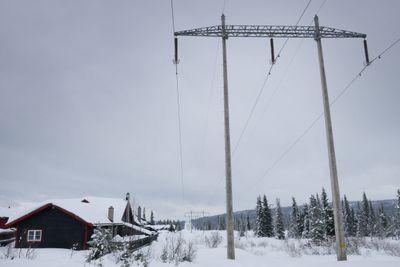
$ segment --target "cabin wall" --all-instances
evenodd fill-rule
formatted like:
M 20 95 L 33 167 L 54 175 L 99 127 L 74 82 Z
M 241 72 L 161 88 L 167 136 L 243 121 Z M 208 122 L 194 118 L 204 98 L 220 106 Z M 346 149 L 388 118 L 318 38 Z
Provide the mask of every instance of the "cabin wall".
M 90 237 L 93 231 L 92 227 L 87 227 L 84 223 L 71 216 L 66 214 L 55 207 L 50 207 L 18 223 L 16 246 L 18 248 L 26 248 L 30 247 L 35 248 L 65 248 L 69 249 L 74 246 L 78 249 L 85 249 L 86 245 L 85 243 Z M 28 230 L 42 230 L 42 238 L 40 242 L 27 242 L 27 236 Z

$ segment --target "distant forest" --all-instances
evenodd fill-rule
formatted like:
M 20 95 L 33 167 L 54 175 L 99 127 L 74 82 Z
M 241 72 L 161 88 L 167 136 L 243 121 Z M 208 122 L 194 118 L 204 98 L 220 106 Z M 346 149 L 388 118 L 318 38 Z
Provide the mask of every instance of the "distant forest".
M 292 198 L 292 206 L 286 207 L 280 207 L 279 200 L 276 200 L 276 205 L 272 208 L 268 201 L 267 196 L 258 196 L 255 200 L 255 209 L 251 210 L 238 211 L 234 213 L 234 224 L 235 230 L 242 232 L 249 231 L 254 231 L 257 236 L 274 236 L 278 238 L 283 238 L 283 232 L 287 233 L 287 236 L 297 238 L 309 238 L 317 240 L 323 240 L 335 235 L 333 220 L 333 210 L 324 188 L 320 194 L 311 195 L 308 203 L 298 206 L 295 198 Z M 368 236 L 391 237 L 400 237 L 400 190 L 397 191 L 396 199 L 386 200 L 370 201 L 364 192 L 361 201 L 348 201 L 345 195 L 342 201 L 342 208 L 343 212 L 344 228 L 346 236 Z M 194 229 L 215 230 L 226 230 L 225 218 L 225 214 L 205 217 L 194 219 L 192 222 Z

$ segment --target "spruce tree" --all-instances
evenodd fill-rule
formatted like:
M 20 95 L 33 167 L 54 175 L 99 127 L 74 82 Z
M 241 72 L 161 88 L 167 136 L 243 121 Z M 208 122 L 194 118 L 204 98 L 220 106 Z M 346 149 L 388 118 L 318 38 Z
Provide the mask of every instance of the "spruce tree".
M 355 236 L 356 234 L 356 228 L 357 228 L 355 219 L 354 210 L 355 209 L 351 208 L 346 196 L 344 196 L 343 207 L 344 228 L 346 236 Z
M 352 232 L 351 236 L 356 236 L 357 234 L 357 226 L 358 222 L 356 214 L 353 207 L 351 207 L 351 218 L 352 222 L 351 229 L 351 234 Z
M 150 218 L 150 224 L 153 225 L 155 224 L 153 211 L 151 211 Z
M 308 204 L 305 204 L 302 211 L 301 216 L 303 222 L 302 233 L 302 238 L 310 238 L 310 217 L 309 208 Z
M 387 234 L 388 226 L 388 221 L 387 217 L 385 213 L 383 204 L 382 203 L 378 212 L 377 227 L 377 235 L 382 238 L 383 238 L 387 237 L 388 233 Z
M 370 208 L 369 215 L 368 228 L 369 236 L 375 236 L 376 234 L 376 219 L 375 212 L 372 205 L 371 201 L 369 201 L 369 210 Z
M 219 217 L 219 230 L 226 230 L 225 217 L 226 216 L 223 216 Z
M 256 208 L 256 220 L 254 230 L 256 236 L 259 237 L 263 236 L 261 224 L 262 224 L 262 215 L 263 211 L 261 199 L 261 196 L 259 196 L 257 197 Z
M 346 197 L 346 195 L 344 195 L 343 204 L 342 203 L 343 211 L 342 209 L 343 213 L 344 229 L 346 237 L 351 236 L 351 211 L 349 203 Z
M 276 202 L 276 208 L 275 227 L 275 236 L 279 239 L 283 239 L 285 238 L 284 231 L 285 231 L 283 221 L 283 216 L 281 208 L 279 199 L 277 199 Z
M 311 195 L 310 200 L 309 215 L 310 213 L 310 238 L 311 238 L 313 242 L 318 244 L 322 242 L 324 240 L 325 234 L 323 219 L 323 214 L 321 204 L 318 195 L 314 196 L 315 195 Z
M 300 215 L 299 209 L 297 205 L 296 201 L 294 197 L 292 197 L 292 204 L 290 218 L 288 233 L 288 236 L 292 238 L 298 238 L 302 235 L 301 234 L 299 227 Z
M 400 239 L 400 189 L 398 189 L 397 192 L 397 199 L 394 213 L 393 217 L 392 234 L 395 238 Z
M 358 227 L 358 233 L 357 231 L 358 236 L 363 237 L 367 236 L 369 235 L 370 215 L 370 209 L 369 202 L 366 196 L 365 191 L 363 194 L 360 211 L 359 210 Z
M 321 200 L 322 204 L 323 219 L 325 231 L 325 236 L 330 237 L 334 236 L 335 234 L 334 221 L 333 209 L 329 203 L 328 200 L 327 195 L 324 188 L 322 188 Z
M 246 223 L 247 229 L 247 231 L 250 231 L 251 230 L 251 226 L 249 216 L 247 213 L 247 219 L 246 217 L 247 225 Z
M 272 237 L 273 235 L 273 228 L 272 213 L 267 200 L 266 196 L 264 194 L 263 199 L 262 205 L 261 222 L 261 226 L 260 224 L 262 236 L 268 237 Z

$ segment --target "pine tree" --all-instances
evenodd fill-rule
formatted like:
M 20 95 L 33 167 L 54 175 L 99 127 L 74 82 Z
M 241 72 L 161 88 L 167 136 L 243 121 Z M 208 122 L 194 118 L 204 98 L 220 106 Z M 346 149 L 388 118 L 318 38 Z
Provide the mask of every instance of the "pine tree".
M 327 195 L 324 188 L 322 188 L 322 190 L 321 198 L 322 204 L 323 220 L 325 231 L 325 236 L 330 237 L 335 236 L 334 219 L 333 210 L 331 206 L 328 201 Z
M 226 217 L 223 216 L 219 217 L 219 230 L 226 230 L 225 218 Z
M 299 209 L 297 205 L 296 201 L 294 197 L 292 197 L 292 205 L 290 217 L 290 221 L 289 225 L 288 236 L 292 238 L 298 238 L 302 235 L 301 234 L 299 227 L 300 214 Z
M 301 216 L 303 222 L 302 233 L 302 238 L 310 238 L 310 219 L 309 206 L 306 204 L 305 204 L 302 211 Z
M 310 237 L 314 243 L 321 243 L 324 239 L 325 233 L 323 219 L 324 221 L 323 214 L 321 204 L 318 195 L 314 196 L 315 195 L 311 195 L 310 200 L 309 215 L 310 213 Z
M 354 210 L 351 208 L 345 194 L 343 202 L 343 208 L 344 228 L 346 236 L 355 236 L 356 232 L 355 233 L 356 228 L 354 218 Z
M 261 198 L 260 196 L 257 197 L 256 208 L 256 220 L 254 230 L 256 236 L 259 237 L 263 236 L 261 225 L 262 223 L 262 216 L 263 212 Z
M 400 189 L 398 189 L 397 192 L 397 201 L 394 214 L 393 216 L 392 235 L 396 238 L 400 239 Z
M 351 228 L 351 236 L 357 236 L 357 231 L 358 219 L 355 212 L 353 207 L 351 207 L 351 216 L 352 224 L 350 230 Z
M 251 230 L 251 226 L 249 216 L 247 213 L 247 219 L 246 217 L 247 222 L 246 227 L 247 225 L 247 231 L 250 231 Z
M 285 231 L 283 221 L 283 216 L 281 208 L 279 199 L 277 199 L 276 202 L 276 208 L 275 227 L 275 236 L 279 239 L 283 239 L 285 238 L 284 231 Z
M 243 218 L 243 214 L 241 214 L 240 219 L 239 229 L 239 233 L 240 237 L 243 237 L 245 233 L 246 229 L 246 225 Z
M 261 228 L 261 232 L 262 236 L 268 237 L 272 237 L 273 235 L 273 228 L 272 213 L 267 200 L 266 196 L 264 194 L 263 199 L 262 205 L 261 222 L 260 226 Z
M 153 211 L 151 209 L 150 220 L 150 224 L 153 225 L 155 224 Z
M 388 226 L 388 221 L 387 217 L 385 213 L 383 204 L 382 203 L 378 212 L 377 227 L 376 232 L 377 230 L 377 235 L 382 238 L 383 238 L 387 237 L 388 233 L 387 234 Z
M 372 205 L 371 201 L 369 201 L 369 213 L 368 228 L 369 236 L 375 236 L 376 234 L 376 221 L 375 212 Z
M 364 237 L 369 235 L 369 229 L 370 213 L 370 209 L 368 200 L 365 193 L 364 191 L 361 204 L 361 208 L 359 212 L 358 224 L 358 228 L 357 235 L 361 237 Z

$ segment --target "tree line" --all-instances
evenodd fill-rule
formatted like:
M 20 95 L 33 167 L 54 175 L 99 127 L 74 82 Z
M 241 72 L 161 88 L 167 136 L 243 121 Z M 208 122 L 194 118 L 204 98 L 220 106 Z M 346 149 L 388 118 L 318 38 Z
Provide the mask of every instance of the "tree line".
M 283 221 L 282 212 L 279 199 L 276 200 L 275 216 L 273 216 L 271 207 L 269 204 L 266 196 L 258 196 L 256 203 L 256 220 L 252 228 L 256 236 L 261 237 L 275 237 L 279 239 L 285 239 L 285 232 L 288 238 L 305 238 L 310 239 L 317 244 L 329 240 L 335 236 L 335 231 L 333 213 L 333 209 L 331 204 L 324 189 L 322 189 L 321 195 L 316 194 L 310 196 L 308 203 L 299 207 L 293 196 L 289 221 L 286 230 Z M 345 195 L 342 201 L 343 220 L 345 233 L 346 237 L 376 237 L 385 238 L 387 237 L 400 238 L 400 189 L 397 190 L 395 211 L 392 216 L 388 216 L 384 208 L 383 203 L 376 211 L 364 191 L 361 202 L 357 202 L 356 209 L 351 206 Z

